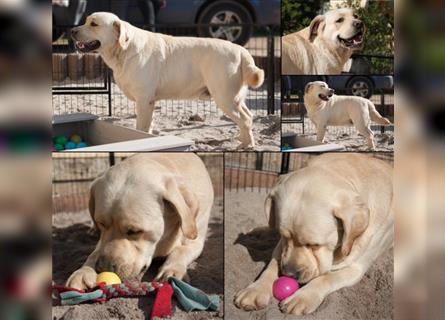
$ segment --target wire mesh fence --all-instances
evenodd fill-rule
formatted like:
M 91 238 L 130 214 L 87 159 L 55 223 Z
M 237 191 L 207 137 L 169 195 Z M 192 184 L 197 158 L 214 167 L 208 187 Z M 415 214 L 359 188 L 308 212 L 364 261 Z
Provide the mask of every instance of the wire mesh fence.
M 53 154 L 53 191 L 52 193 L 54 213 L 65 212 L 78 212 L 88 209 L 90 186 L 95 179 L 112 166 L 124 160 L 132 154 L 110 153 L 102 152 L 104 153 L 85 153 L 63 154 Z M 223 193 L 223 155 L 220 153 L 204 153 L 198 154 L 206 166 L 213 183 L 215 197 L 222 197 Z
M 128 117 L 135 115 L 135 104 L 126 97 L 117 86 L 113 78 L 112 73 L 104 63 L 98 54 L 91 53 L 83 54 L 76 52 L 74 45 L 70 39 L 66 37 L 60 39 L 53 44 L 53 81 L 52 85 L 54 114 L 62 114 L 80 112 L 87 112 L 102 116 Z M 263 116 L 280 112 L 280 79 L 279 75 L 280 65 L 280 44 L 279 29 L 275 27 L 252 25 L 253 35 L 245 46 L 254 58 L 256 65 L 265 71 L 265 82 L 259 89 L 249 89 L 246 104 L 255 116 Z M 196 114 L 208 117 L 219 117 L 223 114 L 212 100 L 161 100 L 156 103 L 156 112 L 168 117 L 176 117 L 180 115 L 191 115 Z M 207 27 L 211 25 L 196 25 L 172 26 L 160 25 L 155 27 L 157 32 L 173 35 L 180 35 L 189 34 L 190 29 Z M 70 26 L 55 27 L 59 33 L 69 34 Z
M 311 159 L 318 155 L 299 153 L 270 153 L 266 152 L 262 153 L 248 152 L 243 153 L 225 153 L 225 186 L 226 190 L 236 192 L 240 191 L 267 192 L 275 185 L 280 174 L 285 174 L 305 167 Z M 393 152 L 374 152 L 367 155 L 393 163 Z
M 315 126 L 309 118 L 308 118 L 302 95 L 298 95 L 283 96 L 282 105 L 282 133 L 290 132 L 301 135 L 316 135 L 317 130 Z M 382 90 L 378 90 L 368 99 L 373 102 L 378 112 L 383 116 L 394 122 L 394 95 Z M 327 131 L 332 134 L 339 136 L 344 135 L 353 136 L 358 135 L 357 129 L 353 126 L 328 126 Z M 384 126 L 373 124 L 372 123 L 371 128 L 375 133 L 382 133 L 389 132 L 393 133 L 395 127 L 391 126 Z M 345 93 L 351 95 L 350 91 Z

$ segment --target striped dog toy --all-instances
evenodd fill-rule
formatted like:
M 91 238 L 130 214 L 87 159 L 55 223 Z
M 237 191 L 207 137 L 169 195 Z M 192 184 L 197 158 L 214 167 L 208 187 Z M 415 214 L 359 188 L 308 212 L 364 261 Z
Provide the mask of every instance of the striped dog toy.
M 53 285 L 52 288 L 60 300 L 61 305 L 73 305 L 88 302 L 105 302 L 111 298 L 122 297 L 126 297 L 147 296 L 152 293 L 156 294 L 155 300 L 151 314 L 150 319 L 172 317 L 172 296 L 174 295 L 182 306 L 186 311 L 199 310 L 211 310 L 216 311 L 219 307 L 219 297 L 216 295 L 208 295 L 201 291 L 180 280 L 171 277 L 168 282 L 127 282 L 119 284 L 108 285 L 101 283 L 97 286 L 87 291 L 84 291 L 58 285 Z

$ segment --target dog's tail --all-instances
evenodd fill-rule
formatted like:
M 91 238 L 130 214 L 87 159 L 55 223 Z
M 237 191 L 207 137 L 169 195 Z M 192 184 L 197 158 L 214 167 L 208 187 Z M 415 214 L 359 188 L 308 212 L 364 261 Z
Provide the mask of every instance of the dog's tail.
M 249 86 L 253 88 L 258 88 L 263 84 L 264 80 L 264 71 L 256 66 L 253 58 L 250 54 L 246 49 L 242 48 L 241 53 L 241 65 L 243 78 L 243 82 Z
M 368 101 L 368 107 L 371 120 L 381 125 L 389 125 L 392 123 L 386 118 L 381 116 L 377 110 L 376 109 L 374 104 L 370 101 Z

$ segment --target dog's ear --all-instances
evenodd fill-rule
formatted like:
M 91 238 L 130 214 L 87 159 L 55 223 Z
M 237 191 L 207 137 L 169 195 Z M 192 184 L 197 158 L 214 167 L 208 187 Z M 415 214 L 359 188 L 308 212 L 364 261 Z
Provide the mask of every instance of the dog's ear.
M 165 187 L 163 196 L 164 200 L 170 203 L 174 207 L 178 214 L 180 218 L 181 224 L 181 229 L 185 237 L 192 240 L 196 239 L 198 235 L 195 218 L 198 211 L 199 205 L 195 195 L 182 183 L 178 181 L 175 177 L 168 177 L 165 183 Z
M 113 26 L 117 36 L 116 38 L 119 46 L 124 50 L 126 50 L 129 44 L 129 37 L 127 27 L 125 22 L 123 21 L 114 21 Z
M 313 82 L 310 82 L 306 84 L 305 88 L 304 93 L 307 94 L 310 88 L 313 84 Z
M 314 40 L 319 34 L 321 28 L 324 28 L 325 22 L 325 17 L 322 15 L 317 15 L 311 22 L 309 28 L 309 39 L 312 43 Z
M 354 242 L 356 238 L 363 234 L 363 232 L 367 229 L 369 221 L 369 208 L 366 206 L 358 195 L 341 195 L 340 204 L 334 211 L 335 217 L 341 220 L 343 225 L 343 234 L 341 252 L 343 256 L 347 256 L 351 251 Z

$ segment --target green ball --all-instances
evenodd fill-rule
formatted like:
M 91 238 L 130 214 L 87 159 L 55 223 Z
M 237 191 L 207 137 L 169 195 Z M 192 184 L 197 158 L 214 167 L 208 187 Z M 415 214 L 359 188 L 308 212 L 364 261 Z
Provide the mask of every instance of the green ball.
M 67 137 L 63 136 L 56 136 L 55 139 L 55 144 L 58 144 L 64 146 L 68 141 Z
M 64 150 L 64 146 L 60 144 L 54 144 L 54 148 L 58 151 L 60 151 Z

